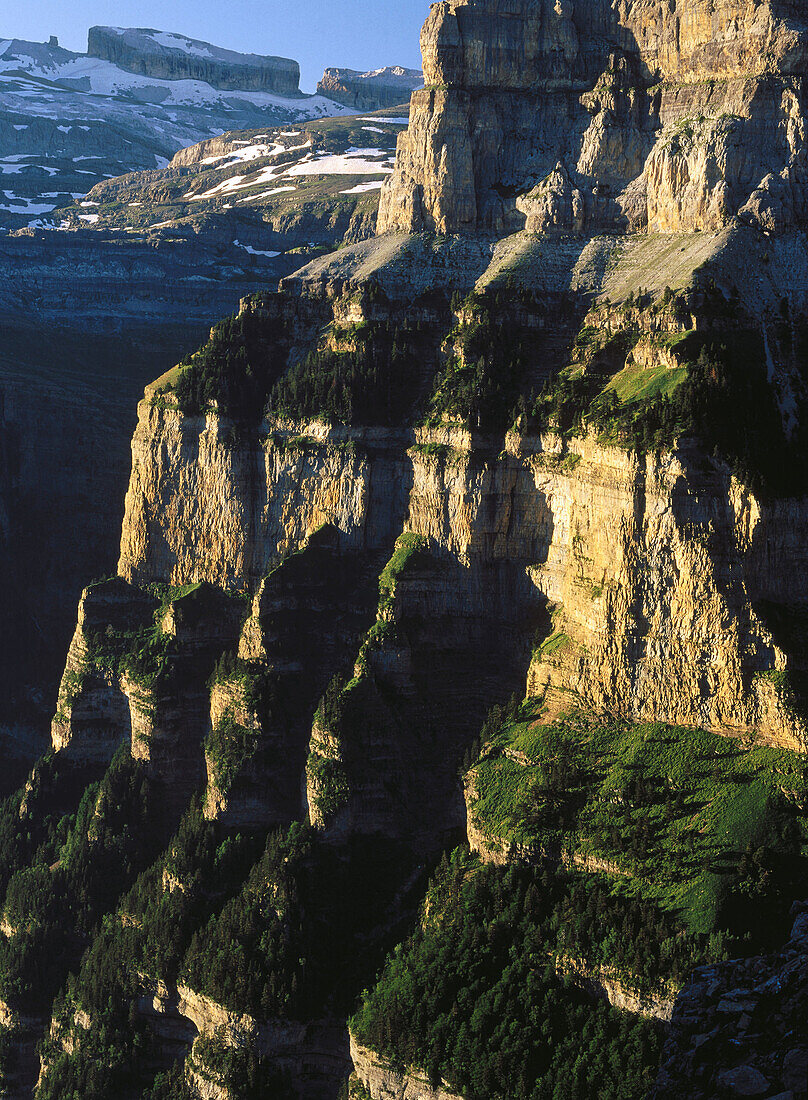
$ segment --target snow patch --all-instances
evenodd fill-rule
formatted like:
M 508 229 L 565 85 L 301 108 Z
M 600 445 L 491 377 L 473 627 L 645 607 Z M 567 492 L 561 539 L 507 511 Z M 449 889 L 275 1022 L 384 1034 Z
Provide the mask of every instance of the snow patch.
M 285 171 L 284 175 L 291 177 L 314 175 L 356 175 L 393 173 L 393 168 L 389 163 L 389 155 L 380 150 L 349 150 L 347 154 L 321 154 L 318 158 L 295 165 Z M 370 160 L 367 156 L 379 154 L 386 158 L 384 162 Z
M 284 186 L 264 191 L 258 194 L 249 196 L 238 200 L 239 204 L 251 203 L 260 199 L 286 192 L 294 192 L 298 189 L 293 186 Z
M 180 36 L 165 32 L 155 32 L 147 36 L 154 41 L 167 48 L 178 50 L 190 56 L 213 58 L 214 56 L 209 49 L 196 45 L 191 41 Z
M 238 240 L 234 240 L 234 245 L 251 255 L 256 256 L 261 256 L 271 258 L 275 258 L 282 253 L 275 251 L 266 251 L 258 250 L 249 245 L 243 245 Z
M 383 118 L 374 116 L 358 118 L 358 121 L 363 122 L 381 123 L 395 125 L 409 125 L 409 118 L 405 117 Z
M 383 185 L 383 181 L 374 181 L 357 185 L 350 189 L 339 192 L 342 194 L 350 195 L 363 193 L 381 189 Z

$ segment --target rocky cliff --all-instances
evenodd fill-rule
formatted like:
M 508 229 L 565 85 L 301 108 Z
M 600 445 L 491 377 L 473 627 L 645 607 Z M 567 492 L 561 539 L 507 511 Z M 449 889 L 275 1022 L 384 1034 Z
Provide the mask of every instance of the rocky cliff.
M 89 29 L 87 55 L 111 62 L 127 71 L 164 80 L 200 80 L 220 90 L 264 91 L 284 96 L 299 95 L 300 70 L 297 61 L 285 58 L 241 54 L 179 35 L 153 30 L 95 26 Z
M 808 1095 L 808 1034 L 805 1023 L 808 923 L 804 906 L 795 907 L 796 919 L 790 940 L 779 953 L 697 971 L 677 1002 L 663 1063 L 652 1097 L 656 1100 L 677 1096 L 698 1099 L 716 1096 L 777 1096 L 799 1098 Z
M 376 110 L 408 103 L 412 92 L 423 86 L 423 73 L 419 70 L 406 69 L 400 66 L 389 66 L 363 73 L 345 68 L 327 68 L 317 86 L 319 94 L 358 110 Z
M 616 8 L 594 3 L 583 8 L 526 2 L 500 7 L 486 3 L 450 2 L 435 4 L 421 34 L 426 88 L 414 95 L 410 129 L 401 137 L 397 171 L 383 193 L 380 229 L 501 232 L 525 227 L 530 231 L 598 232 L 611 228 L 658 231 L 716 229 L 737 219 L 769 229 L 802 223 L 803 212 L 801 72 L 805 62 L 805 29 L 788 5 L 720 5 L 713 10 L 694 3 L 662 10 L 641 1 Z
M 38 971 L 24 935 L 43 936 L 67 905 L 83 919 L 68 961 L 78 973 L 56 1002 L 37 1100 L 55 1100 L 61 1080 L 74 1087 L 236 1100 L 253 1092 L 333 1099 L 345 1074 L 349 1012 L 356 1097 L 449 1099 L 465 1095 L 642 1096 L 652 1086 L 674 995 L 692 972 L 718 1017 L 748 1017 L 742 1034 L 757 1036 L 767 963 L 726 960 L 774 951 L 793 900 L 808 892 L 806 613 L 808 254 L 800 213 L 802 26 L 791 6 L 563 5 L 473 0 L 434 4 L 423 34 L 425 77 L 382 197 L 377 238 L 350 243 L 245 299 L 197 351 L 146 387 L 134 436 L 117 576 L 84 591 L 42 774 L 58 786 L 92 776 L 93 786 L 63 823 L 43 818 L 40 771 L 5 809 L 7 949 L 0 975 L 16 1012 L 34 987 L 46 1005 L 67 979 L 64 958 Z M 763 1059 L 742 1054 L 703 1089 L 792 1088 L 804 1043 L 788 1035 Z M 662 1088 L 678 1088 L 679 1056 L 694 1035 L 687 991 L 675 1010 Z M 165 848 L 137 846 L 150 797 L 167 814 Z M 120 864 L 114 897 L 100 891 L 92 869 Z M 734 1050 L 733 1036 L 711 1018 L 707 1050 Z M 801 965 L 797 941 L 773 965 L 788 982 Z M 237 153 L 234 145 L 203 148 L 200 162 Z M 287 147 L 258 151 L 274 172 Z M 27 886 L 45 880 L 46 914 Z M 245 180 L 236 162 L 221 182 Z M 16 843 L 18 816 L 32 839 Z

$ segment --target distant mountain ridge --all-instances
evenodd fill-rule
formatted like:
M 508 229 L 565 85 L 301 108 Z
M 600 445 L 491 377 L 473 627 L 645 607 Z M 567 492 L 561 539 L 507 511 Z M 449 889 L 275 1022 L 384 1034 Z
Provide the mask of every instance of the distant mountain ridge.
M 267 91 L 286 96 L 300 96 L 300 67 L 296 60 L 281 57 L 239 53 L 180 35 L 152 29 L 96 26 L 89 29 L 88 55 L 108 61 L 131 73 L 168 80 L 187 79 L 202 80 L 218 90 Z
M 103 28 L 90 30 L 88 55 L 62 49 L 55 38 L 47 44 L 0 38 L 0 230 L 27 227 L 89 191 L 97 182 L 133 171 L 164 167 L 178 150 L 224 132 L 275 126 L 349 113 L 342 103 L 320 96 L 304 96 L 299 89 L 299 66 L 289 59 L 241 55 L 168 32 Z
M 425 86 L 423 71 L 396 66 L 389 66 L 363 73 L 355 70 L 343 68 L 327 68 L 317 86 L 318 93 L 357 110 L 375 110 L 395 106 L 409 101 L 412 92 Z
M 99 182 L 132 172 L 165 167 L 178 151 L 225 133 L 260 130 L 407 103 L 413 89 L 422 85 L 421 71 L 387 66 L 363 74 L 340 68 L 328 69 L 314 96 L 300 92 L 300 68 L 292 59 L 234 52 L 184 35 L 152 29 L 93 26 L 89 31 L 87 54 L 74 53 L 61 47 L 54 37 L 47 44 L 0 38 L 0 231 L 62 224 L 56 212 L 84 196 Z M 84 215 L 90 225 L 93 212 Z

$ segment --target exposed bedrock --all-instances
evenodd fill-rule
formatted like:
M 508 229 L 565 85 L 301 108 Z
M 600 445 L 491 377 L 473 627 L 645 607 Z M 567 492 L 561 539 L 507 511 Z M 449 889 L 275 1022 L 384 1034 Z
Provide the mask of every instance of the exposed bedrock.
M 147 30 L 96 26 L 89 29 L 88 54 L 111 62 L 128 71 L 159 79 L 177 80 L 188 79 L 203 81 L 220 90 L 264 91 L 286 96 L 299 95 L 299 64 L 291 59 L 238 53 L 182 36 Z
M 342 549 L 384 551 L 402 528 L 424 538 L 438 568 L 418 585 L 418 614 L 428 622 L 468 634 L 471 624 L 521 623 L 525 638 L 541 626 L 549 633 L 549 608 L 553 608 L 553 630 L 566 640 L 550 661 L 537 655 L 527 678 L 533 694 L 553 685 L 577 692 L 592 705 L 636 718 L 696 724 L 732 732 L 754 729 L 792 748 L 804 744 L 801 724 L 778 694 L 777 681 L 766 674 L 794 666 L 785 646 L 768 628 L 766 606 L 808 603 L 804 548 L 805 502 L 786 500 L 763 504 L 719 468 L 704 465 L 687 447 L 668 455 L 644 458 L 585 439 L 565 445 L 555 437 L 509 436 L 505 451 L 494 461 L 474 456 L 470 437 L 453 436 L 447 454 L 423 454 L 382 433 L 355 437 L 361 454 L 341 448 L 339 433 L 316 430 L 306 451 L 277 445 L 266 424 L 264 441 L 245 450 L 224 440 L 220 421 L 193 419 L 146 402 L 141 405 L 119 565 L 122 576 L 139 585 L 161 577 L 176 585 L 205 580 L 232 590 L 256 584 L 279 556 L 300 547 L 308 534 L 324 523 L 333 525 Z M 287 429 L 289 439 L 308 429 L 299 425 Z
M 400 66 L 390 66 L 364 73 L 346 68 L 327 68 L 317 87 L 318 93 L 335 101 L 360 110 L 376 110 L 408 103 L 412 91 L 423 86 L 423 71 L 404 68 Z
M 661 231 L 715 229 L 736 218 L 772 230 L 804 221 L 804 109 L 802 80 L 806 59 L 805 29 L 786 5 L 724 4 L 715 9 L 693 2 L 664 7 L 636 1 L 613 8 L 594 0 L 581 5 L 523 3 L 446 2 L 434 5 L 422 33 L 426 89 L 414 93 L 409 130 L 400 136 L 397 168 L 382 192 L 378 229 L 437 232 L 530 230 L 601 231 L 605 229 Z

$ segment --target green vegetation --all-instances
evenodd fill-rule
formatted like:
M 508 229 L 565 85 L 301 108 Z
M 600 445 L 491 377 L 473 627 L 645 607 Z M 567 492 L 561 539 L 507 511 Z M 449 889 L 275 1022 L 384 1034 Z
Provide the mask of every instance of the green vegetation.
M 180 371 L 173 385 L 180 407 L 186 414 L 197 415 L 215 407 L 219 413 L 240 423 L 253 424 L 260 421 L 269 392 L 285 366 L 287 351 L 282 323 L 255 312 L 245 312 L 223 320 L 213 328 L 208 343 L 180 365 Z
M 99 766 L 77 769 L 53 753 L 47 753 L 33 768 L 24 787 L 6 798 L 0 805 L 0 892 L 5 892 L 12 876 L 18 871 L 29 866 L 39 851 L 51 864 L 55 859 L 55 854 L 66 839 L 72 818 L 87 786 L 101 777 L 104 769 Z
M 62 1100 L 66 1097 L 97 1100 L 139 1092 L 154 1074 L 155 1039 L 145 1021 L 134 1012 L 136 999 L 154 987 L 159 979 L 174 981 L 194 929 L 210 917 L 240 887 L 260 849 L 260 840 L 238 834 L 227 836 L 217 825 L 203 820 L 199 804 L 195 801 L 165 853 L 135 883 L 119 902 L 117 912 L 108 912 L 84 957 L 79 974 L 70 976 L 65 991 L 56 998 L 53 1011 L 58 1031 L 42 1047 L 50 1070 L 38 1093 L 38 1100 Z M 184 1098 L 180 1071 L 159 1075 L 148 1094 L 155 1100 Z M 58 1040 L 62 1030 L 76 1037 L 76 1048 L 68 1054 Z M 76 1011 L 86 1014 L 94 1024 L 88 1032 L 74 1026 Z
M 444 366 L 437 374 L 426 411 L 427 423 L 456 421 L 485 433 L 502 433 L 510 426 L 514 405 L 526 382 L 534 336 L 528 331 L 523 331 L 513 316 L 522 304 L 518 293 L 512 290 L 475 292 L 464 301 L 455 300 L 452 307 L 462 316 L 458 326 L 447 338 L 447 358 Z
M 259 749 L 261 738 L 261 729 L 243 727 L 228 716 L 209 733 L 205 740 L 205 756 L 214 769 L 216 786 L 225 793 L 230 790 L 236 778 L 241 774 L 248 763 L 254 759 Z
M 763 746 L 748 746 L 703 731 L 655 724 L 631 725 L 573 716 L 547 726 L 536 721 L 536 714 L 528 708 L 513 725 L 506 725 L 487 742 L 475 772 L 479 800 L 471 807 L 474 818 L 487 835 L 560 853 L 563 849 L 613 865 L 618 875 L 614 888 L 623 894 L 652 901 L 679 917 L 691 933 L 705 935 L 724 930 L 758 945 L 779 943 L 786 934 L 790 902 L 808 890 L 808 771 L 799 755 Z
M 384 1055 L 399 1067 L 414 1065 L 427 1071 L 434 1085 L 443 1080 L 469 1100 L 572 1100 L 581 1096 L 626 1100 L 644 1097 L 654 1077 L 662 1043 L 662 1032 L 653 1024 L 593 1001 L 556 973 L 554 956 L 560 944 L 574 952 L 609 934 L 614 941 L 637 936 L 636 949 L 639 954 L 657 928 L 594 883 L 531 867 L 481 867 L 459 852 L 442 865 L 427 895 L 420 928 L 389 958 L 378 984 L 366 995 L 350 1026 L 359 1041 Z
M 132 600 L 134 612 L 130 611 L 123 621 L 109 623 L 103 631 L 89 632 L 87 638 L 87 656 L 89 665 L 117 679 L 123 675 L 147 689 L 152 689 L 160 682 L 167 682 L 171 679 L 178 650 L 173 638 L 162 630 L 163 620 L 171 607 L 180 615 L 194 614 L 197 604 L 201 604 L 205 595 L 205 588 L 197 583 L 184 586 L 155 585 Z M 113 579 L 109 584 L 121 584 L 117 579 Z
M 295 1092 L 287 1078 L 250 1048 L 234 1047 L 222 1039 L 200 1036 L 194 1043 L 192 1055 L 193 1066 L 203 1077 L 224 1083 L 231 1094 L 241 1100 L 295 1100 L 299 1094 Z
M 307 777 L 317 791 L 317 803 L 319 811 L 325 820 L 328 820 L 347 804 L 350 794 L 350 784 L 343 762 L 336 758 L 324 756 L 317 752 L 310 752 L 307 763 Z
M 365 322 L 351 329 L 332 331 L 332 341 L 349 343 L 346 349 L 322 348 L 311 352 L 279 379 L 269 395 L 269 408 L 274 413 L 300 419 L 321 418 L 345 424 L 399 426 L 407 423 L 423 388 L 422 360 L 425 353 L 425 330 L 420 323 Z
M 180 970 L 180 980 L 224 1005 L 259 1018 L 278 1017 L 304 1019 L 322 1013 L 324 1004 L 346 1009 L 357 989 L 370 979 L 379 960 L 378 948 L 370 934 L 379 924 L 403 878 L 412 872 L 412 856 L 387 843 L 355 840 L 340 852 L 321 843 L 309 828 L 294 823 L 286 834 L 274 833 L 269 837 L 263 856 L 254 866 L 242 891 L 194 935 Z
M 122 748 L 100 782 L 88 784 L 75 811 L 55 819 L 48 815 L 37 831 L 39 840 L 33 851 L 24 844 L 19 847 L 5 893 L 4 914 L 15 934 L 0 939 L 0 987 L 3 999 L 28 1012 L 46 1012 L 56 992 L 67 976 L 68 968 L 76 963 L 102 915 L 113 908 L 118 898 L 165 841 L 166 817 L 153 797 L 143 767 Z
M 183 1062 L 178 1062 L 171 1070 L 157 1075 L 151 1087 L 146 1089 L 142 1094 L 142 1100 L 196 1100 L 194 1093 L 186 1082 Z M 87 1093 L 82 1093 L 81 1096 L 87 1096 Z
M 672 369 L 661 363 L 654 367 L 648 368 L 635 363 L 630 363 L 615 375 L 606 386 L 607 391 L 614 391 L 619 401 L 623 405 L 639 401 L 647 401 L 670 394 L 682 384 L 687 377 L 687 367 L 681 367 Z
M 390 609 L 393 603 L 397 581 L 410 570 L 423 568 L 430 562 L 426 550 L 429 541 L 424 537 L 413 532 L 406 532 L 398 537 L 393 554 L 381 573 L 379 580 L 380 603 L 379 608 L 380 613 Z
M 542 431 L 552 428 L 571 436 L 587 428 L 596 430 L 603 440 L 642 451 L 665 449 L 683 435 L 700 439 L 709 454 L 726 463 L 736 477 L 761 495 L 788 495 L 802 492 L 808 484 L 808 448 L 804 445 L 808 426 L 808 327 L 786 321 L 773 325 L 768 335 L 775 357 L 786 363 L 796 379 L 793 397 L 797 426 L 790 438 L 786 435 L 778 402 L 779 385 L 770 379 L 763 332 L 744 318 L 737 302 L 708 287 L 702 289 L 699 303 L 687 307 L 700 314 L 701 327 L 666 338 L 665 343 L 681 366 L 669 368 L 659 365 L 648 369 L 626 358 L 640 335 L 629 309 L 624 330 L 616 334 L 592 326 L 582 329 L 575 341 L 571 366 L 546 384 L 536 398 L 518 397 L 515 414 L 523 426 Z M 676 296 L 653 307 L 641 295 L 638 308 L 680 310 Z
M 216 787 L 224 793 L 229 792 L 238 778 L 252 767 L 263 772 L 270 772 L 279 752 L 267 743 L 266 731 L 271 727 L 279 733 L 288 727 L 292 700 L 283 679 L 260 663 L 243 660 L 233 653 L 226 652 L 218 660 L 208 682 L 209 688 L 224 688 L 231 701 L 204 741 L 205 755 L 212 768 Z M 238 711 L 246 711 L 248 725 L 244 725 L 235 717 Z

